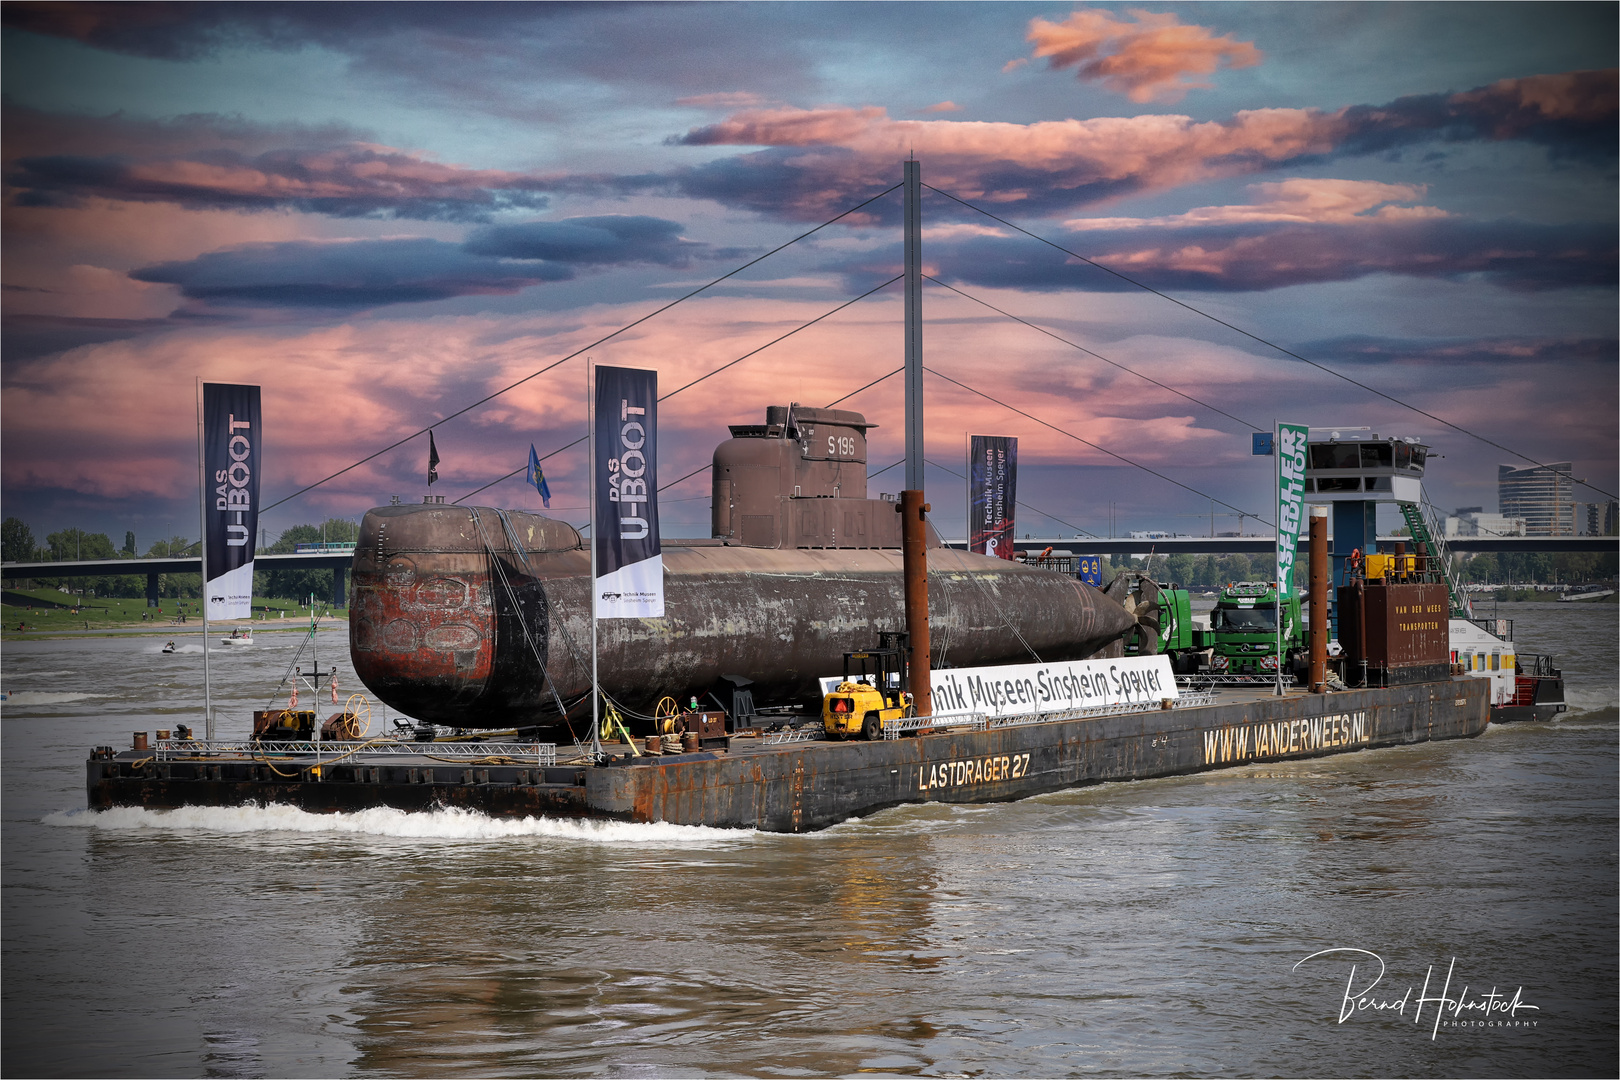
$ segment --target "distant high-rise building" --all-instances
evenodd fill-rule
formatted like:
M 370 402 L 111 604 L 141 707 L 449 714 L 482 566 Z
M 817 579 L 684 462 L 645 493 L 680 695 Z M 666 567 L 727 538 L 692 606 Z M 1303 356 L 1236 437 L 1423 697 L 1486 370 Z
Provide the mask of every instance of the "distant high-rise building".
M 1611 500 L 1604 502 L 1596 502 L 1577 504 L 1584 512 L 1581 516 L 1582 535 L 1615 535 L 1620 521 L 1620 503 Z
M 1444 529 L 1446 538 L 1483 536 L 1488 537 L 1525 535 L 1526 523 L 1522 518 L 1512 518 L 1493 513 L 1484 513 L 1482 507 L 1460 507 L 1445 519 Z
M 1526 521 L 1526 534 L 1533 536 L 1571 536 L 1576 534 L 1574 506 L 1571 496 L 1574 482 L 1571 462 L 1563 462 L 1520 469 L 1509 465 L 1499 465 L 1498 489 L 1500 514 L 1504 517 L 1521 518 Z

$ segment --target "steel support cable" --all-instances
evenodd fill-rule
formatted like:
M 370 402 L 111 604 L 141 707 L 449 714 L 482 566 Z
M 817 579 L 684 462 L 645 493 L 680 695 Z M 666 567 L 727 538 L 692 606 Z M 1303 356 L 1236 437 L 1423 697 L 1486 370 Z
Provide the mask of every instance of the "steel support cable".
M 902 279 L 903 275 L 897 276 L 841 304 L 735 359 L 659 397 L 660 403 L 737 364 L 824 320 L 873 294 Z M 455 504 L 519 474 L 528 468 L 526 464 L 454 500 Z M 538 460 L 545 460 L 586 440 L 589 436 L 582 436 L 550 452 Z M 661 491 L 688 478 L 706 466 L 700 466 L 697 470 L 657 489 Z
M 831 402 L 825 408 L 831 408 L 868 389 L 904 371 L 904 366 L 902 366 Z
M 838 404 L 878 384 L 891 377 L 904 371 L 903 366 L 894 370 L 835 400 L 824 407 L 829 409 Z M 662 486 L 658 490 L 663 491 L 678 484 L 702 471 L 705 468 L 712 467 L 709 465 L 702 465 L 676 480 Z M 893 283 L 894 280 L 899 280 L 896 278 L 877 288 L 881 288 Z
M 1033 505 L 1020 500 L 1015 500 L 1016 505 L 1032 511 L 1042 516 L 1097 539 L 1101 539 L 1100 535 L 1092 533 L 1082 527 L 1051 514 Z M 966 481 L 967 477 L 951 468 L 925 458 L 925 463 L 950 474 Z
M 1121 280 L 1172 303 L 1295 360 L 1302 362 L 1407 409 L 1418 413 L 1446 427 L 1542 468 L 1552 468 L 1530 456 L 1512 449 L 1339 372 L 1320 362 L 1312 360 L 1133 278 L 1019 226 L 950 193 L 924 184 L 929 190 Z M 1618 496 L 1586 481 L 1575 479 L 1572 474 L 1554 472 L 1614 500 Z
M 446 422 L 462 415 L 559 366 L 690 299 L 848 216 L 903 186 L 895 184 L 834 217 L 662 306 L 519 380 L 464 407 L 356 462 L 261 509 L 261 513 L 281 505 L 337 477 L 390 451 Z
M 1153 469 L 1045 421 L 1029 413 L 933 369 L 925 366 L 924 370 L 944 380 L 1018 414 L 1034 422 L 1093 448 L 1128 465 L 1135 467 L 1179 488 L 1213 501 L 1247 517 L 1269 524 L 1273 524 L 1260 515 L 1243 511 L 1229 503 L 1169 477 Z
M 1003 624 L 1039 664 L 1044 661 L 1028 642 L 994 596 L 990 593 L 978 573 L 971 570 L 961 571 L 975 587 L 1000 619 Z M 928 574 L 931 579 L 937 579 L 944 589 L 947 604 L 952 596 L 946 572 L 929 563 Z M 951 632 L 948 623 L 945 632 L 945 645 L 941 647 L 941 658 L 943 659 L 950 640 Z
M 1186 400 L 1232 420 L 1251 431 L 1256 429 L 1256 425 L 1133 369 L 1114 361 L 1032 322 L 1012 314 L 982 299 L 946 283 L 937 278 L 924 274 L 926 279 L 1007 318 L 1024 325 L 1103 362 L 1137 377 L 1179 396 Z

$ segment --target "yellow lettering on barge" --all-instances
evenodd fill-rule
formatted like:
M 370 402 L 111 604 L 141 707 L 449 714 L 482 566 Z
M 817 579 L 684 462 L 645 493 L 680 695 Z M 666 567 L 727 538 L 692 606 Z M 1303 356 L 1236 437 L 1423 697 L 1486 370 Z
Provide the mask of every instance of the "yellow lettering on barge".
M 1009 755 L 948 761 L 918 766 L 918 791 L 923 792 L 938 789 L 969 786 L 1020 779 L 1027 775 L 1031 756 L 1028 752 Z
M 1208 765 L 1295 754 L 1310 753 L 1341 747 L 1363 745 L 1370 742 L 1371 731 L 1366 710 L 1355 711 L 1299 719 L 1214 728 L 1204 732 L 1204 764 Z

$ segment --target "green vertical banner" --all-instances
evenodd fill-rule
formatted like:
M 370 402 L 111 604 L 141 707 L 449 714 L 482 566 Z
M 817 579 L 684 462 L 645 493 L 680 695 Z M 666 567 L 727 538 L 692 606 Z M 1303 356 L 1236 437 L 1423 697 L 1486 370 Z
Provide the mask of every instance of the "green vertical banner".
M 1303 502 L 1308 426 L 1278 423 L 1276 443 L 1277 477 L 1277 501 L 1276 560 L 1280 600 L 1285 601 L 1295 596 L 1294 570 L 1301 526 L 1304 519 Z

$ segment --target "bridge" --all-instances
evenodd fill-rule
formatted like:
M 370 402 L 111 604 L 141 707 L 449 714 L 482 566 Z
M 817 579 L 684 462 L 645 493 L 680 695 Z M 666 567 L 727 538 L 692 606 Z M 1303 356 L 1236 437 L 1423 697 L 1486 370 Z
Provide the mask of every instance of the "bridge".
M 1014 545 L 1017 551 L 1039 553 L 1049 547 L 1078 555 L 1144 555 L 1151 551 L 1159 555 L 1194 554 L 1272 554 L 1275 550 L 1275 538 L 1270 536 L 1230 536 L 1204 537 L 1178 536 L 1165 538 L 1080 538 L 1058 537 L 1016 539 Z M 1533 537 L 1447 537 L 1446 546 L 1453 552 L 1536 552 L 1553 554 L 1620 551 L 1620 537 L 1605 536 Z M 1413 543 L 1410 536 L 1379 536 L 1378 541 L 1381 550 L 1392 550 L 1396 542 Z M 949 541 L 946 546 L 959 549 L 968 547 L 965 541 Z M 1297 547 L 1302 554 L 1308 552 L 1308 539 L 1302 538 Z M 1330 539 L 1329 552 L 1334 551 Z
M 125 575 L 146 575 L 146 603 L 152 608 L 158 605 L 158 579 L 161 574 L 201 573 L 201 556 L 147 558 L 82 560 L 69 562 L 13 562 L 0 564 L 0 579 L 8 582 L 22 579 Z M 334 570 L 332 604 L 336 607 L 346 606 L 346 579 L 353 560 L 353 551 L 285 554 L 260 554 L 255 556 L 255 570 L 281 569 Z

